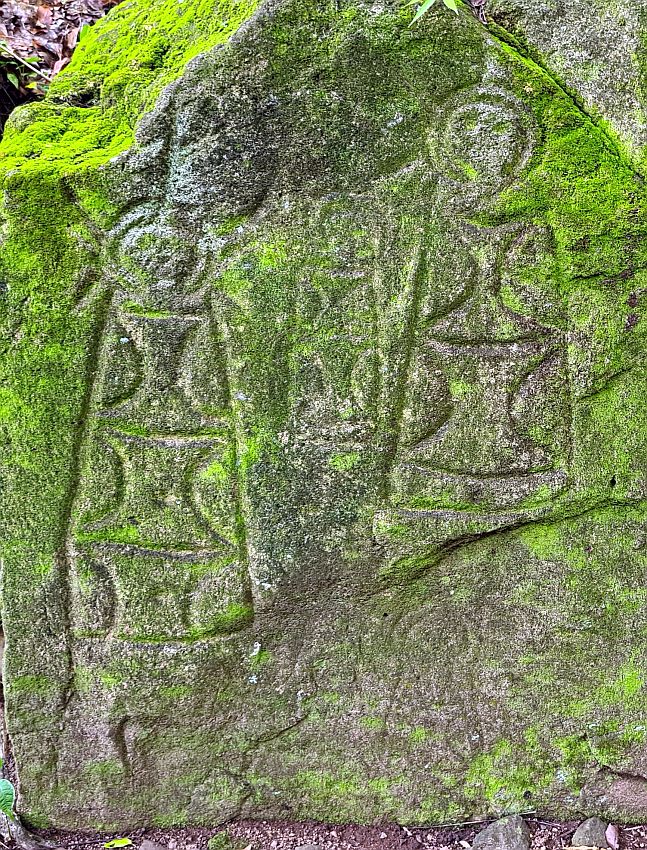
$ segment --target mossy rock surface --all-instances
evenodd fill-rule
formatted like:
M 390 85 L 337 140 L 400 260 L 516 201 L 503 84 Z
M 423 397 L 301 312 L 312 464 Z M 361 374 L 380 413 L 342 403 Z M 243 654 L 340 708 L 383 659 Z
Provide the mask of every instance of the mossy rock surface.
M 632 820 L 645 818 L 647 599 L 646 199 L 640 118 L 617 112 L 614 96 L 578 88 L 577 64 L 531 40 L 537 5 L 509 6 L 485 29 L 467 12 L 436 9 L 412 29 L 410 11 L 395 3 L 236 2 L 123 2 L 96 26 L 43 102 L 17 111 L 0 149 L 3 189 L 0 397 L 1 529 L 7 723 L 20 780 L 19 810 L 31 824 L 116 830 L 143 825 L 218 824 L 240 816 L 370 822 L 383 818 L 422 824 L 532 809 L 565 816 L 584 811 Z M 639 50 L 623 68 L 639 100 Z M 624 23 L 628 40 L 640 41 L 639 15 Z M 588 12 L 591 32 L 605 21 Z

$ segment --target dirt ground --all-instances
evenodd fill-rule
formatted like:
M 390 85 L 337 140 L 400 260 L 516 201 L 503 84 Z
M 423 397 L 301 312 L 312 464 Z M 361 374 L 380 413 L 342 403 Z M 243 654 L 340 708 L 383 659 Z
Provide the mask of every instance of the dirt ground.
M 315 845 L 323 850 L 468 850 L 475 835 L 485 824 L 458 827 L 408 828 L 390 824 L 380 826 L 328 825 L 313 822 L 291 823 L 256 821 L 239 821 L 219 830 L 202 829 L 140 830 L 127 834 L 137 849 L 146 838 L 171 850 L 206 850 L 209 839 L 219 832 L 226 831 L 235 850 L 294 850 L 303 845 Z M 527 821 L 532 835 L 531 850 L 559 850 L 568 846 L 578 822 L 552 822 L 529 817 Z M 122 836 L 41 831 L 41 836 L 69 850 L 101 850 L 105 841 Z M 619 850 L 640 850 L 647 847 L 647 826 L 619 827 Z

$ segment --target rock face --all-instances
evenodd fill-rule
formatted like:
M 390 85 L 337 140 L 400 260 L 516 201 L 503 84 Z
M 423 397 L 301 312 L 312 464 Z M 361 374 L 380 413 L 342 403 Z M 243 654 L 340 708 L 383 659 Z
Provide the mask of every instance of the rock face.
M 174 4 L 160 1 L 122 6 L 99 25 L 43 103 L 21 111 L 3 142 L 4 212 L 1 398 L 3 611 L 8 732 L 20 780 L 20 809 L 32 823 L 117 829 L 143 824 L 218 824 L 236 815 L 368 821 L 383 817 L 422 823 L 532 808 L 565 815 L 606 806 L 599 778 L 627 772 L 640 784 L 645 739 L 647 416 L 645 372 L 646 200 L 639 129 L 628 133 L 580 107 L 580 96 L 494 22 L 487 30 L 466 12 L 433 11 L 418 28 L 408 28 L 411 12 L 396 4 L 280 2 L 259 7 L 195 5 L 179 16 Z

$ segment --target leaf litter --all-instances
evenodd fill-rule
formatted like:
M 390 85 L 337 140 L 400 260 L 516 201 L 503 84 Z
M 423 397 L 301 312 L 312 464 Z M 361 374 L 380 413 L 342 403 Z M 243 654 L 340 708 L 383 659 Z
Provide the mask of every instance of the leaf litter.
M 0 131 L 15 107 L 44 95 L 50 80 L 68 64 L 77 45 L 89 27 L 106 14 L 120 0 L 0 0 Z

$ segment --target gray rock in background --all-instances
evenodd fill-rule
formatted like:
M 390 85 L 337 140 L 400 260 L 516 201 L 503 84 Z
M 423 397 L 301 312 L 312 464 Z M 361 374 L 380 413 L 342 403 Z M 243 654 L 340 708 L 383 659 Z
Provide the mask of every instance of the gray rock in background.
M 490 0 L 487 7 L 489 17 L 505 29 L 499 34 L 505 37 L 505 31 L 519 39 L 524 54 L 535 58 L 550 75 L 578 98 L 596 120 L 609 122 L 612 129 L 624 142 L 636 161 L 641 159 L 647 143 L 647 118 L 645 112 L 647 97 L 645 70 L 645 2 L 632 0 L 618 0 L 612 3 L 583 0 Z

